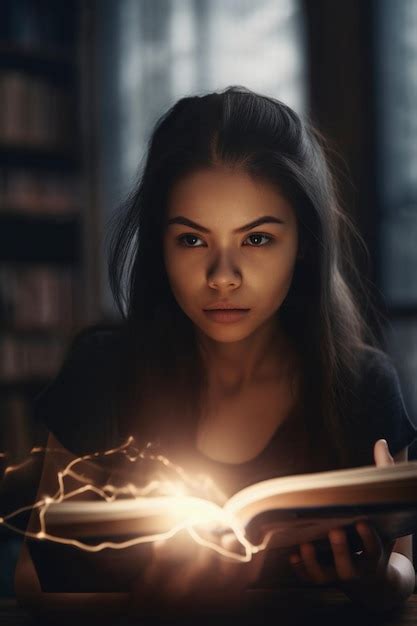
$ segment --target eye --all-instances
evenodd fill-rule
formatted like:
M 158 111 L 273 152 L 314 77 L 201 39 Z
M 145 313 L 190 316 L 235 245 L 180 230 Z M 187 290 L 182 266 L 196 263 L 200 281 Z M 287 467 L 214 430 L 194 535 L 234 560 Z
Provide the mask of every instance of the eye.
M 265 238 L 268 240 L 264 243 L 259 245 L 257 243 L 256 245 L 250 247 L 260 247 L 264 245 L 269 245 L 267 244 L 271 243 L 273 238 L 271 236 L 260 233 L 254 233 L 250 235 L 249 235 L 248 239 L 255 238 L 259 240 L 261 238 Z
M 190 233 L 177 237 L 177 240 L 181 246 L 186 247 L 200 247 L 202 246 L 189 245 L 185 242 L 186 238 L 191 239 L 197 240 L 201 239 L 195 235 Z
M 198 236 L 191 233 L 187 233 L 184 235 L 180 235 L 177 239 L 179 245 L 185 248 L 201 248 L 201 246 L 188 245 L 185 241 L 186 238 L 196 239 L 200 239 L 202 241 Z M 262 233 L 251 233 L 247 239 L 251 239 L 253 237 L 259 238 L 263 237 L 267 239 L 266 243 L 260 244 L 261 245 L 254 244 L 256 245 L 250 245 L 251 248 L 260 248 L 269 244 L 272 243 L 273 238 L 269 235 L 265 235 Z

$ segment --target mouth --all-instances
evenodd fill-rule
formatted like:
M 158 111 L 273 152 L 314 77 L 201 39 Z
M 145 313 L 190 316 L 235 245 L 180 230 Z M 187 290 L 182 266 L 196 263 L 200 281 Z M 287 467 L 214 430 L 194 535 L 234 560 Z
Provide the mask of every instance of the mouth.
M 235 309 L 203 309 L 204 313 L 213 321 L 223 323 L 227 323 L 236 322 L 244 318 L 246 314 L 251 310 L 249 309 L 233 308 Z
M 202 310 L 207 311 L 246 311 L 251 310 L 247 308 L 235 307 L 216 307 L 214 308 L 207 308 Z

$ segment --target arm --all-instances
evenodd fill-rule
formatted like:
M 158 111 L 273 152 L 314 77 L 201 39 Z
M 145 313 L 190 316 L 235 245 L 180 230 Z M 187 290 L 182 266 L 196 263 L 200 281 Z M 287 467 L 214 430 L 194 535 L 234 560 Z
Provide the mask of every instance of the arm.
M 411 536 L 400 538 L 396 541 L 389 541 L 380 537 L 372 525 L 362 520 L 354 525 L 363 543 L 363 553 L 360 559 L 355 559 L 351 551 L 344 528 L 340 527 L 330 530 L 329 537 L 333 552 L 333 564 L 326 567 L 318 561 L 314 543 L 308 542 L 300 545 L 300 557 L 295 553 L 289 557 L 296 573 L 303 580 L 323 584 L 335 584 L 354 602 L 375 612 L 383 612 L 402 605 L 412 593 L 415 585 L 415 574 L 412 562 Z M 379 466 L 394 464 L 394 460 L 381 439 L 374 444 L 375 464 Z M 395 458 L 401 461 L 407 460 L 407 451 L 405 450 Z
M 411 561 L 406 557 L 399 553 L 393 552 L 389 560 L 386 577 L 381 583 L 370 586 L 352 587 L 347 583 L 342 587 L 347 596 L 354 602 L 363 606 L 373 611 L 382 612 L 401 606 L 410 596 L 413 592 L 415 587 L 415 572 Z
M 400 605 L 406 601 L 414 591 L 416 584 L 416 574 L 413 563 L 412 540 L 412 535 L 408 535 L 397 539 L 395 543 L 389 559 L 386 579 L 379 584 L 366 588 L 356 588 L 347 584 L 343 591 L 354 601 L 373 610 L 380 610 L 385 611 Z M 394 462 L 403 462 L 408 460 L 408 449 L 407 447 L 394 456 Z

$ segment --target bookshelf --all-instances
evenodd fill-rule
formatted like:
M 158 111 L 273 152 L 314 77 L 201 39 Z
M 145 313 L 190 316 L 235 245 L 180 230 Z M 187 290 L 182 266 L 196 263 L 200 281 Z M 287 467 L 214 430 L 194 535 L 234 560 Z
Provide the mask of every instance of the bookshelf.
M 86 72 L 85 13 L 88 4 L 73 0 L 62 2 L 26 0 L 6 0 L 2 3 L 0 25 L 0 199 L 0 450 L 8 452 L 7 464 L 22 461 L 34 445 L 45 445 L 47 433 L 42 425 L 35 423 L 32 413 L 33 399 L 57 373 L 70 341 L 75 333 L 89 321 L 85 294 L 92 298 L 96 288 L 92 285 L 91 258 L 97 249 L 85 242 L 95 227 L 94 219 L 90 213 L 89 168 L 91 164 L 85 133 L 88 123 L 85 119 L 88 100 Z M 39 476 L 34 472 L 23 472 L 19 485 L 13 482 L 13 493 L 1 484 L 6 462 L 0 458 L 0 504 L 12 505 L 17 487 L 24 501 L 33 501 Z M 12 539 L 11 535 L 1 529 L 0 539 Z

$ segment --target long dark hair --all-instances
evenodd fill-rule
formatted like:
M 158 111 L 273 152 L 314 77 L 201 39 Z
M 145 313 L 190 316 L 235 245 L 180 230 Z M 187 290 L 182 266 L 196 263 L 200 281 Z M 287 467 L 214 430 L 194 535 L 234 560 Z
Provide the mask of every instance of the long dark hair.
M 218 163 L 240 166 L 253 176 L 274 184 L 290 202 L 297 215 L 300 247 L 304 257 L 297 261 L 290 290 L 279 311 L 282 326 L 301 356 L 305 418 L 312 450 L 319 467 L 325 467 L 323 449 L 327 455 L 329 468 L 347 467 L 354 463 L 355 445 L 350 417 L 350 408 L 360 373 L 361 356 L 365 350 L 379 350 L 376 339 L 359 308 L 359 295 L 367 295 L 355 266 L 352 244 L 353 237 L 366 247 L 356 228 L 341 207 L 324 139 L 314 127 L 283 103 L 240 86 L 231 86 L 223 91 L 181 98 L 157 121 L 149 142 L 147 155 L 136 185 L 120 208 L 111 235 L 109 261 L 109 283 L 122 318 L 124 330 L 131 356 L 128 380 L 131 423 L 127 406 L 124 415 L 126 429 L 132 427 L 148 397 L 169 399 L 170 411 L 164 403 L 158 420 L 157 412 L 142 420 L 156 436 L 164 420 L 170 423 L 169 429 L 183 438 L 196 424 L 205 388 L 206 376 L 197 348 L 193 324 L 178 305 L 171 291 L 163 261 L 162 239 L 167 201 L 173 184 L 191 171 Z

